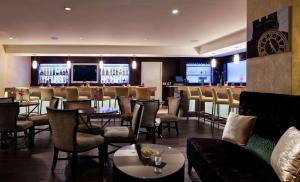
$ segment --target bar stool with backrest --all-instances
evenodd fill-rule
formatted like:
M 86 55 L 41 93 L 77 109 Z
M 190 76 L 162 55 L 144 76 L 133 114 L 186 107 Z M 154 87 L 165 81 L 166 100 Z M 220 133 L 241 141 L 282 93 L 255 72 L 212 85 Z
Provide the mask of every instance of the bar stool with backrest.
M 19 107 L 19 103 L 17 102 L 11 102 L 9 103 L 0 103 L 0 125 L 1 141 L 6 143 L 8 138 L 10 138 L 11 137 L 7 134 L 9 133 L 13 133 L 13 138 L 15 149 L 17 149 L 17 137 L 18 139 L 17 133 L 22 131 L 26 131 L 29 130 L 29 136 L 30 146 L 34 145 L 33 144 L 33 139 L 34 133 L 33 124 L 32 122 L 27 120 L 23 121 L 18 121 Z
M 40 88 L 41 93 L 40 106 L 40 114 L 42 114 L 43 104 L 44 101 L 48 102 L 52 101 L 51 100 L 54 96 L 54 89 L 50 87 L 43 87 L 45 88 Z
M 188 102 L 189 104 L 191 100 L 195 100 L 195 112 L 197 112 L 196 107 L 199 106 L 199 96 L 197 95 L 192 95 L 191 89 L 188 87 L 186 89 Z M 189 120 L 189 113 L 187 113 L 187 120 Z
M 236 109 L 236 113 L 238 113 L 239 106 L 240 102 L 239 101 L 234 99 L 232 90 L 229 88 L 226 89 L 229 101 L 229 105 L 228 114 L 233 110 L 233 112 L 235 108 Z
M 77 163 L 78 153 L 86 152 L 95 148 L 98 148 L 98 156 L 88 156 L 91 157 L 95 157 L 99 159 L 100 163 L 103 158 L 102 154 L 103 150 L 102 145 L 104 142 L 104 138 L 100 135 L 95 135 L 84 133 L 78 132 L 79 121 L 79 117 L 78 110 L 60 110 L 54 109 L 47 107 L 47 112 L 49 119 L 50 125 L 53 133 L 52 135 L 52 139 L 54 146 L 53 162 L 52 163 L 51 171 L 54 172 L 56 166 L 57 160 L 72 160 L 72 173 L 76 167 Z M 60 158 L 58 157 L 59 151 L 66 152 L 73 155 L 67 155 L 72 157 Z
M 176 129 L 177 136 L 179 135 L 178 124 L 178 117 L 181 101 L 181 99 L 179 98 L 173 97 L 169 97 L 168 100 L 168 113 L 162 113 L 157 115 L 157 116 L 160 120 L 159 130 L 159 134 L 162 135 L 162 132 L 164 128 L 168 128 L 168 131 L 170 135 L 170 129 L 173 128 Z M 174 126 L 172 127 L 171 124 L 173 124 L 174 122 Z M 166 124 L 167 126 L 164 125 Z
M 124 86 L 120 87 L 116 87 L 116 89 L 115 87 L 116 93 L 117 98 L 119 96 L 129 97 L 129 88 Z
M 211 118 L 212 123 L 212 127 L 214 127 L 214 123 L 217 122 L 218 126 L 219 129 L 219 124 L 225 124 L 226 121 L 224 120 L 220 120 L 220 105 L 228 105 L 229 107 L 229 100 L 228 98 L 226 99 L 219 98 L 217 91 L 215 87 L 212 87 L 213 104 L 212 111 L 212 120 Z M 218 115 L 217 120 L 215 120 L 216 118 L 216 110 Z
M 143 87 L 136 87 L 136 100 L 146 101 L 150 100 L 151 97 L 149 92 L 148 89 L 149 88 Z
M 103 87 L 103 97 L 106 97 L 109 101 L 109 107 L 111 107 L 111 100 L 114 100 L 114 104 L 116 108 L 116 92 L 115 87 L 110 86 L 108 87 L 104 86 L 106 87 Z
M 206 116 L 210 116 L 210 114 L 205 112 L 205 105 L 206 107 L 205 103 L 213 103 L 213 97 L 208 97 L 203 94 L 201 87 L 198 88 L 199 101 L 199 105 L 200 107 L 198 111 L 198 127 L 199 125 L 200 120 L 200 116 L 202 116 L 205 124 L 206 118 Z M 204 108 L 201 108 L 201 106 L 204 106 Z
M 7 93 L 7 97 L 12 97 L 15 101 L 16 97 L 16 87 L 7 87 L 4 89 L 4 93 Z
M 142 115 L 141 124 L 141 128 L 147 129 L 146 130 L 146 132 L 141 131 L 142 134 L 146 134 L 148 138 L 149 137 L 152 137 L 154 145 L 156 142 L 156 133 L 158 133 L 158 128 L 160 124 L 160 120 L 156 120 L 157 113 L 159 109 L 159 104 L 160 106 L 159 100 L 152 100 L 150 101 L 137 101 L 137 103 L 140 102 L 143 104 L 144 108 L 143 117 Z
M 68 101 L 72 101 L 85 100 L 89 98 L 86 96 L 79 96 L 79 92 L 77 87 L 69 87 L 65 89 L 66 93 L 66 100 Z
M 90 119 L 89 116 L 80 115 L 79 120 L 78 131 L 86 133 L 99 133 L 102 131 L 102 127 L 100 125 L 93 123 L 91 123 L 91 128 L 88 127 L 87 122 L 89 122 Z M 90 109 L 91 107 L 91 100 L 82 100 L 78 101 L 63 101 L 64 109 L 70 110 L 75 109 Z

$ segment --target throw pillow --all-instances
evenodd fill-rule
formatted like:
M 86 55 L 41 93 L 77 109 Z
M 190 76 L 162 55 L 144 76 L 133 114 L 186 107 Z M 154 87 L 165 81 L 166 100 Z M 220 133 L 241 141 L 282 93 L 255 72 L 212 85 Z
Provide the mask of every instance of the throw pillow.
M 256 117 L 254 116 L 249 116 L 239 115 L 232 112 L 228 116 L 226 124 L 224 128 L 222 139 L 241 146 L 245 146 L 249 138 L 250 137 L 256 121 Z
M 251 136 L 247 144 L 246 148 L 253 153 L 269 164 L 270 164 L 271 155 L 274 148 L 276 144 L 272 141 L 268 139 L 264 138 L 261 137 L 255 134 Z
M 282 135 L 275 147 L 272 153 L 271 158 L 271 165 L 279 178 L 281 181 L 298 182 L 300 179 L 300 131 L 295 128 L 296 127 L 291 127 Z

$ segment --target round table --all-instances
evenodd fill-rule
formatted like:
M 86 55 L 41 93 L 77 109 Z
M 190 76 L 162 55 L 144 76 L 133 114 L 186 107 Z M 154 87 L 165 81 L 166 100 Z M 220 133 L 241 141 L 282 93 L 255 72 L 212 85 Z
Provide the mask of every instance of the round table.
M 162 165 L 157 167 L 150 160 L 150 163 L 146 163 L 140 159 L 137 150 L 137 145 L 131 145 L 125 146 L 116 151 L 113 157 L 114 168 L 113 173 L 113 181 L 159 181 L 184 181 L 184 172 L 185 158 L 182 153 L 177 150 L 173 148 L 161 145 L 153 144 L 141 144 L 141 148 L 144 146 L 148 146 L 157 150 L 163 151 L 162 156 Z

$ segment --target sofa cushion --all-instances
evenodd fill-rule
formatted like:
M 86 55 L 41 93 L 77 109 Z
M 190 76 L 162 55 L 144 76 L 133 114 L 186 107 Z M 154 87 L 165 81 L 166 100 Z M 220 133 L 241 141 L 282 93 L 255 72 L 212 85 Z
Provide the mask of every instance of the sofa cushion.
M 300 131 L 295 128 L 296 127 L 291 127 L 285 132 L 276 145 L 273 151 L 271 158 L 271 164 L 281 181 L 298 182 L 299 182 L 300 178 Z
M 226 124 L 224 128 L 222 139 L 233 143 L 239 145 L 244 146 L 246 145 L 249 138 L 250 137 L 256 121 L 256 117 L 254 116 L 249 116 L 239 115 L 232 112 L 228 116 Z
M 226 141 L 221 140 L 217 139 L 193 138 L 189 138 L 187 141 L 187 156 L 189 160 L 190 165 L 194 167 L 198 174 L 201 178 L 203 182 L 213 181 L 216 182 L 220 181 L 227 182 L 237 181 L 242 182 L 280 182 L 276 174 L 273 170 L 271 166 L 244 148 Z
M 247 149 L 255 154 L 263 160 L 269 164 L 270 164 L 271 155 L 273 150 L 275 146 L 275 143 L 272 141 L 261 137 L 255 134 L 252 136 L 251 136 L 248 142 L 246 147 Z

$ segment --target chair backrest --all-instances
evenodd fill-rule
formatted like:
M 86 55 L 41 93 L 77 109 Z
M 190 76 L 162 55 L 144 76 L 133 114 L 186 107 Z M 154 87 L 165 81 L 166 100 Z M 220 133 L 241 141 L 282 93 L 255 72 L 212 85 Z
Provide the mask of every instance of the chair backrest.
M 16 91 L 16 101 L 30 101 L 30 92 L 29 88 L 17 88 Z
M 227 91 L 227 95 L 229 100 L 229 105 L 233 105 L 234 98 L 233 97 L 233 93 L 231 89 L 229 88 L 227 88 L 226 91 Z
M 79 100 L 79 95 L 78 88 L 74 87 L 68 87 L 70 88 L 66 88 L 66 100 L 69 101 L 75 101 Z
M 40 89 L 41 93 L 41 100 L 44 101 L 50 101 L 54 96 L 54 89 L 49 87 L 44 87 L 46 88 L 42 88 Z
M 90 98 L 93 100 L 102 100 L 103 98 L 103 89 L 99 87 L 91 87 L 90 90 Z
M 59 149 L 67 152 L 70 151 L 74 151 L 76 148 L 76 133 L 78 126 L 79 121 L 78 120 L 78 110 L 61 110 L 53 109 L 49 107 L 47 107 L 47 113 L 52 131 L 52 137 L 54 146 Z
M 16 129 L 16 122 L 18 117 L 19 111 L 19 103 L 17 102 L 14 102 L 10 103 L 0 103 L 0 131 L 15 131 Z
M 7 97 L 9 98 L 0 98 L 0 103 L 12 103 L 13 102 L 13 98 L 11 97 Z
M 49 107 L 57 109 L 58 107 L 59 102 L 59 98 L 53 97 L 52 97 L 49 104 Z
M 143 113 L 141 126 L 144 127 L 153 127 L 155 124 L 155 120 L 157 113 L 159 109 L 159 100 L 155 100 L 151 101 L 144 101 L 140 102 L 144 105 L 144 111 Z
M 13 97 L 15 100 L 16 96 L 16 88 L 14 87 L 7 87 L 4 89 L 5 90 L 3 91 L 7 93 L 7 97 Z
M 192 95 L 191 92 L 190 88 L 188 86 L 186 89 L 188 99 L 190 99 Z
M 115 98 L 116 96 L 116 92 L 115 87 L 110 87 L 112 86 L 108 87 L 103 87 L 103 95 L 106 96 L 110 96 L 111 98 Z
M 90 100 L 91 96 L 90 98 L 91 94 L 90 95 L 91 91 L 91 87 L 87 86 L 85 87 L 80 87 L 78 88 L 78 92 L 79 96 L 85 96 L 89 98 Z
M 168 100 L 168 113 L 176 116 L 178 115 L 180 106 L 181 100 L 180 98 L 173 97 L 169 97 Z
M 131 98 L 123 96 L 118 96 L 117 99 L 121 114 L 130 114 L 132 112 L 131 109 Z
M 201 101 L 202 100 L 204 96 L 202 91 L 200 87 L 198 89 L 199 100 Z
M 65 101 L 63 102 L 64 108 L 65 109 L 86 109 L 91 108 L 91 100 L 83 100 L 79 101 Z
M 139 100 L 143 100 L 145 101 L 150 100 L 150 95 L 148 91 L 148 88 L 142 87 L 137 87 L 136 90 L 136 99 Z
M 215 87 L 212 87 L 211 90 L 213 98 L 213 102 L 216 102 L 218 100 L 218 96 L 217 91 Z
M 141 124 L 141 119 L 144 112 L 143 105 L 142 103 L 137 103 L 134 108 L 132 121 L 131 128 L 133 132 L 133 133 L 136 137 L 136 139 L 138 139 L 138 135 Z
M 129 88 L 127 87 L 117 87 L 115 88 L 116 90 L 116 96 L 122 96 L 129 97 Z
M 0 96 L 1 98 L 5 96 L 5 89 L 2 87 L 0 87 Z

